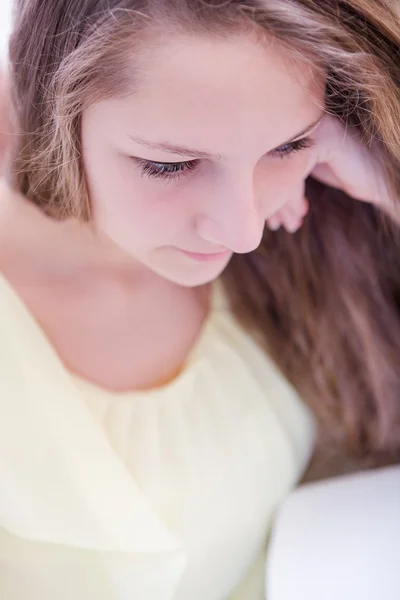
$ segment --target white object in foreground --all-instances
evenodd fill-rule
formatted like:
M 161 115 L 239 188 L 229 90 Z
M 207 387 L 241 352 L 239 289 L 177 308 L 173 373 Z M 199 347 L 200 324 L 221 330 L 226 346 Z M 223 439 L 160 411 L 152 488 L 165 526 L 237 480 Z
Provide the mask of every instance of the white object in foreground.
M 399 563 L 400 541 L 400 466 L 383 469 L 306 485 L 297 489 L 288 499 L 279 513 L 271 541 L 267 562 L 266 579 L 266 599 L 274 600 L 400 600 L 400 572 Z
M 11 30 L 12 22 L 12 0 L 1 0 L 0 5 L 0 63 L 4 63 L 7 62 L 8 48 L 8 41 Z

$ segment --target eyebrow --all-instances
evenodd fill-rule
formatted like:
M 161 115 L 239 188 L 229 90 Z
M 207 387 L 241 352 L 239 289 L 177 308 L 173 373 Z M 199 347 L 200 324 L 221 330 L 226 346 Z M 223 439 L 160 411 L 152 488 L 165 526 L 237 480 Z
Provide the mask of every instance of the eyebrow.
M 148 149 L 152 150 L 156 150 L 198 159 L 215 160 L 222 160 L 222 155 L 209 153 L 201 150 L 192 149 L 184 146 L 176 145 L 166 142 L 152 142 L 129 134 L 130 139 Z M 323 117 L 324 112 L 319 118 L 304 129 L 285 142 L 278 145 L 277 148 L 291 143 L 308 134 L 319 124 Z

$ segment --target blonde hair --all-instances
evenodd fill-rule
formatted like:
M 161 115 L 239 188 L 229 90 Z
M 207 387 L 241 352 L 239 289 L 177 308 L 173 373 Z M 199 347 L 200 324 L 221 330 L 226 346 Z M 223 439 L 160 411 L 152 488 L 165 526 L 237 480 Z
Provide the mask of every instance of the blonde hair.
M 326 76 L 326 109 L 357 129 L 366 145 L 374 149 L 386 170 L 394 201 L 400 197 L 400 47 L 399 6 L 397 0 L 158 0 L 71 0 L 67 8 L 62 0 L 18 0 L 15 13 L 15 26 L 11 41 L 11 86 L 17 134 L 12 170 L 13 185 L 44 210 L 57 218 L 72 215 L 82 219 L 90 219 L 90 204 L 86 188 L 80 143 L 80 116 L 87 105 L 101 99 L 126 93 L 135 83 L 126 72 L 127 58 L 141 51 L 157 35 L 172 31 L 197 31 L 215 35 L 227 35 L 252 29 L 273 37 Z M 314 182 L 308 182 L 312 209 L 304 227 L 295 235 L 266 232 L 260 250 L 245 256 L 235 256 L 223 277 L 235 311 L 247 326 L 261 337 L 275 361 L 325 423 L 342 434 L 353 449 L 361 452 L 396 451 L 400 446 L 400 310 L 399 230 L 389 219 L 385 224 L 374 209 Z

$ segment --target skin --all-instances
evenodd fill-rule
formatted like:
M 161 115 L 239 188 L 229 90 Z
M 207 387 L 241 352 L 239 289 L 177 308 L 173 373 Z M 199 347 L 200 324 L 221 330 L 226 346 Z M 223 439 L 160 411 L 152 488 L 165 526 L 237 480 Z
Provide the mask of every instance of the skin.
M 21 197 L 2 200 L 0 226 L 0 267 L 34 317 L 69 371 L 110 390 L 141 389 L 164 383 L 180 369 L 199 334 L 209 309 L 209 284 L 220 275 L 234 252 L 242 253 L 257 249 L 267 220 L 273 228 L 282 224 L 295 231 L 308 209 L 304 196 L 304 180 L 319 162 L 337 180 L 341 169 L 337 156 L 345 156 L 342 132 L 317 123 L 323 114 L 323 85 L 302 62 L 294 62 L 277 45 L 264 43 L 249 35 L 222 40 L 180 35 L 157 45 L 141 63 L 141 84 L 123 98 L 107 99 L 88 108 L 82 115 L 82 138 L 83 158 L 94 216 L 90 226 L 71 221 L 55 223 Z M 180 163 L 191 160 L 196 167 L 181 172 L 179 178 L 162 179 L 147 176 L 163 163 Z M 310 127 L 311 146 L 287 155 L 288 142 Z M 173 151 L 159 148 L 164 143 L 187 148 Z M 182 250 L 203 255 L 188 256 Z M 337 158 L 329 164 L 330 153 Z M 347 180 L 339 183 L 346 190 Z
M 271 217 L 292 198 L 303 199 L 303 185 L 311 151 L 306 149 L 289 155 L 274 154 L 274 150 L 316 122 L 322 116 L 323 86 L 303 64 L 294 64 L 273 44 L 263 44 L 246 36 L 234 38 L 227 41 L 180 36 L 158 49 L 145 62 L 144 77 L 135 93 L 121 99 L 105 100 L 88 109 L 83 115 L 82 134 L 84 160 L 97 228 L 144 266 L 179 285 L 198 286 L 214 280 L 226 266 L 233 252 L 244 253 L 254 250 L 260 243 L 266 220 Z M 195 161 L 196 167 L 168 180 L 143 176 L 141 163 L 136 158 L 159 162 Z M 188 152 L 169 152 L 149 146 L 165 142 L 195 150 L 191 156 Z M 212 260 L 201 262 L 182 254 L 181 249 L 192 252 L 221 255 Z M 198 151 L 210 154 L 210 158 L 202 158 Z
M 10 129 L 10 125 L 8 111 L 8 94 L 6 78 L 0 68 L 0 176 L 3 175 L 7 151 L 7 145 Z

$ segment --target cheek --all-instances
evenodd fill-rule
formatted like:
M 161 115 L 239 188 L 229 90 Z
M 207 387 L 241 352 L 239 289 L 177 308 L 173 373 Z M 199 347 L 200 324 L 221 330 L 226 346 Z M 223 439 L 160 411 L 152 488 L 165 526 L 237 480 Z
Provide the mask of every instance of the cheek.
M 111 235 L 126 240 L 131 239 L 134 244 L 144 248 L 154 244 L 167 243 L 191 226 L 194 218 L 189 190 L 184 190 L 181 182 L 154 180 L 142 176 L 140 169 L 126 156 L 119 156 L 115 159 L 111 158 L 101 166 L 92 162 L 87 171 L 94 218 L 100 228 Z

